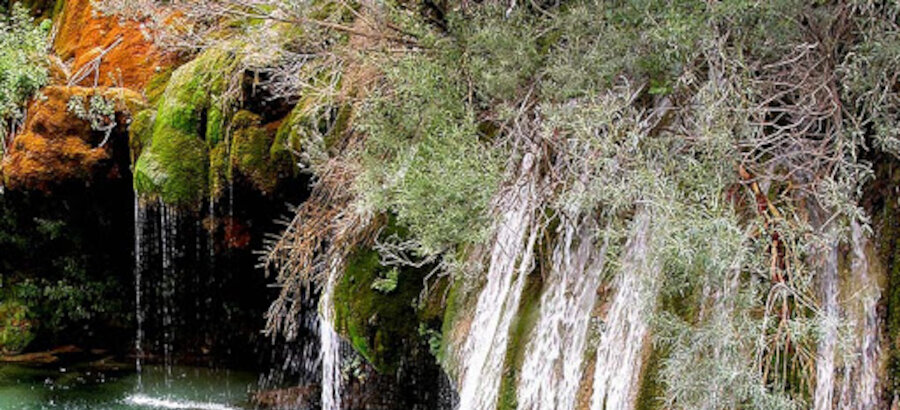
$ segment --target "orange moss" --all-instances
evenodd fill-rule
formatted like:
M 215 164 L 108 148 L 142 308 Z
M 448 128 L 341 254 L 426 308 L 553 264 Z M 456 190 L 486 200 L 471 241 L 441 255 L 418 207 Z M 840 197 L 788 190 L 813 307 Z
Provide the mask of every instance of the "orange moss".
M 94 12 L 91 5 L 91 0 L 67 0 L 65 5 L 54 44 L 55 51 L 62 60 L 67 62 L 71 61 L 71 73 L 74 74 L 120 38 L 122 42 L 103 57 L 101 66 L 98 86 L 119 86 L 139 90 L 143 89 L 156 73 L 172 63 L 172 59 L 156 47 L 140 23 L 131 21 L 121 22 L 115 17 L 104 16 Z M 93 85 L 94 78 L 92 74 L 81 83 L 84 85 Z
M 97 93 L 107 98 L 117 101 L 117 119 L 123 129 L 126 124 L 129 111 L 137 109 L 143 99 L 132 91 L 121 89 L 94 89 L 90 88 L 51 86 L 41 91 L 42 97 L 32 102 L 29 107 L 29 115 L 22 132 L 12 140 L 2 164 L 3 184 L 12 189 L 18 188 L 48 190 L 52 184 L 75 178 L 86 178 L 92 175 L 101 163 L 112 156 L 111 143 L 98 147 L 105 135 L 92 130 L 89 123 L 76 117 L 68 112 L 67 106 L 71 96 L 81 96 L 86 98 Z M 106 175 L 116 175 L 115 170 L 108 170 Z

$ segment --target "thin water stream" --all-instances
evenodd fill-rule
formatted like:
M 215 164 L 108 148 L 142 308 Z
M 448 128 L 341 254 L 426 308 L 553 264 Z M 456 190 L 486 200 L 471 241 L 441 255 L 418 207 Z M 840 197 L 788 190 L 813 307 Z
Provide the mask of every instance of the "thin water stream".
M 646 209 L 639 209 L 632 223 L 631 235 L 625 247 L 621 269 L 615 281 L 615 294 L 606 315 L 596 359 L 591 406 L 592 410 L 633 408 L 638 392 L 640 375 L 643 363 L 644 350 L 649 338 L 649 319 L 654 309 L 659 278 L 659 267 L 649 259 L 649 247 L 651 215 Z
M 541 297 L 540 316 L 526 354 L 518 387 L 518 404 L 520 409 L 574 409 L 579 384 L 582 378 L 584 353 L 587 344 L 588 326 L 595 302 L 606 250 L 605 242 L 602 247 L 594 241 L 597 226 L 591 219 L 577 226 L 575 221 L 564 221 L 562 232 L 553 253 L 549 281 Z
M 525 276 L 529 272 L 537 234 L 531 229 L 535 200 L 536 183 L 533 170 L 535 159 L 532 154 L 526 154 L 524 158 L 515 183 L 497 205 L 500 217 L 491 253 L 490 263 L 487 274 L 487 283 L 479 296 L 474 319 L 460 355 L 461 373 L 459 409 L 493 409 L 496 405 L 506 350 L 510 324 L 517 311 Z
M 335 268 L 331 270 L 322 294 L 319 318 L 320 346 L 320 351 L 322 367 L 322 391 L 321 402 L 323 410 L 337 410 L 341 408 L 342 379 L 341 374 L 341 345 L 339 336 L 333 328 L 333 296 L 339 273 Z M 331 266 L 338 266 L 337 263 Z

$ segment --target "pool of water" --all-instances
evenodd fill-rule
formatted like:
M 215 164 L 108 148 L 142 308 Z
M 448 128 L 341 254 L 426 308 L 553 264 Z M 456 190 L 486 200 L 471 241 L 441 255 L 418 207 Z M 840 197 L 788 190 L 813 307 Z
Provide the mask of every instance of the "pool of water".
M 59 409 L 75 410 L 90 409 L 178 409 L 223 410 L 252 408 L 248 399 L 257 382 L 254 374 L 234 371 L 178 366 L 167 369 L 161 366 L 145 366 L 140 378 L 132 369 L 118 370 L 114 367 L 82 365 L 69 368 L 61 367 L 34 367 L 6 364 L 0 364 L 0 409 L 6 410 Z

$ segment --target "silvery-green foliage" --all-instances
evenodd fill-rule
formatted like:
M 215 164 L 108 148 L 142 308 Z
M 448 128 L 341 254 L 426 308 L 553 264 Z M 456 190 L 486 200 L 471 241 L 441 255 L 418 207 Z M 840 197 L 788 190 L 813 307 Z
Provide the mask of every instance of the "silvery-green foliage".
M 465 103 L 465 92 L 458 74 L 430 56 L 407 56 L 396 62 L 388 69 L 383 87 L 367 100 L 360 113 L 357 128 L 367 136 L 360 160 L 363 170 L 356 188 L 361 198 L 373 209 L 394 213 L 421 245 L 420 253 L 428 255 L 446 250 L 457 244 L 473 243 L 483 239 L 490 222 L 487 218 L 489 202 L 498 185 L 501 174 L 500 159 L 489 144 L 484 143 L 474 121 L 474 114 Z
M 841 84 L 842 97 L 854 104 L 846 107 L 848 130 L 861 138 L 871 127 L 874 145 L 878 148 L 896 155 L 900 155 L 900 129 L 897 118 L 900 113 L 900 97 L 896 91 L 896 81 L 895 74 L 900 68 L 900 30 L 895 23 L 900 11 L 900 6 L 895 2 L 852 1 L 851 4 L 856 14 L 857 28 L 860 41 L 851 48 L 838 68 L 843 80 Z
M 91 128 L 96 131 L 106 131 L 111 125 L 115 126 L 115 110 L 116 102 L 112 99 L 107 99 L 100 95 L 96 94 L 90 97 L 89 102 L 86 103 L 84 97 L 75 95 L 71 97 L 67 104 L 67 110 L 78 118 L 87 121 L 91 124 Z

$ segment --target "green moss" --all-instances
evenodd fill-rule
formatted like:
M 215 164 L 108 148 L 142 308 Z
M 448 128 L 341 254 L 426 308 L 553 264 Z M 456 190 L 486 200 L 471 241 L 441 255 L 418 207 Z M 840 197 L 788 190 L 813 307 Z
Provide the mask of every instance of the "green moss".
M 169 204 L 187 206 L 198 203 L 204 199 L 208 192 L 209 149 L 224 139 L 224 124 L 223 103 L 220 99 L 225 90 L 228 75 L 236 69 L 237 61 L 235 52 L 230 47 L 215 47 L 205 51 L 195 59 L 175 70 L 159 100 L 151 136 L 144 146 L 136 163 L 134 185 L 137 192 L 143 196 L 156 197 Z
M 348 128 L 352 114 L 352 108 L 348 105 L 344 105 L 337 109 L 335 121 L 332 127 L 325 135 L 325 146 L 326 150 L 331 151 L 335 149 L 344 134 L 344 131 Z
M 254 127 L 259 127 L 261 123 L 260 116 L 256 114 L 246 110 L 241 110 L 234 114 L 231 123 L 232 128 L 236 130 L 240 129 L 244 129 Z
M 150 104 L 156 104 L 162 96 L 171 77 L 174 71 L 174 67 L 167 67 L 154 74 L 145 87 L 144 93 L 147 99 Z
M 428 267 L 420 269 L 399 268 L 396 287 L 387 293 L 374 289 L 372 285 L 380 278 L 386 277 L 389 271 L 396 268 L 381 266 L 378 253 L 370 249 L 360 249 L 349 258 L 344 274 L 335 290 L 334 303 L 336 329 L 349 339 L 354 348 L 358 352 L 381 373 L 393 373 L 403 359 L 410 357 L 410 351 L 429 352 L 426 335 L 434 339 L 435 334 L 426 330 L 440 327 L 440 313 L 432 309 L 420 309 L 418 301 L 423 288 L 423 280 L 429 271 Z M 420 326 L 427 331 L 420 332 Z
M 232 167 L 230 166 L 228 150 L 226 144 L 219 144 L 211 149 L 209 157 L 210 164 L 209 175 L 209 182 L 210 196 L 213 198 L 218 198 L 225 193 L 226 182 L 232 180 Z
M 523 364 L 525 354 L 530 335 L 535 327 L 540 315 L 540 299 L 542 284 L 540 275 L 532 274 L 527 278 L 520 302 L 518 313 L 513 321 L 505 358 L 499 396 L 498 410 L 513 410 L 518 407 L 517 403 L 516 390 L 520 370 Z
M 879 249 L 883 252 L 881 258 L 889 269 L 884 298 L 886 302 L 886 327 L 889 353 L 888 358 L 888 388 L 891 396 L 900 393 L 900 245 L 900 224 L 900 213 L 898 213 L 898 199 L 891 188 L 883 199 L 884 207 L 878 216 L 876 215 L 878 226 Z M 878 171 L 880 178 L 890 181 L 885 186 L 894 186 L 900 181 L 900 174 L 894 171 L 891 166 L 883 166 Z
M 193 135 L 179 132 L 172 132 L 161 135 L 154 133 L 153 144 L 141 154 L 135 166 L 134 177 L 134 187 L 139 194 L 160 199 L 168 204 L 185 206 L 198 203 L 204 199 L 207 188 L 208 154 L 206 146 Z
M 272 154 L 272 149 L 276 141 L 276 133 L 261 126 L 261 120 L 259 116 L 248 111 L 241 110 L 232 119 L 231 128 L 233 132 L 233 137 L 230 154 L 232 171 L 229 175 L 230 178 L 235 170 L 246 177 L 257 189 L 265 193 L 272 192 L 276 187 L 280 176 L 289 172 L 294 168 L 288 155 Z
M 53 7 L 51 18 L 55 19 L 62 14 L 63 10 L 65 6 L 65 0 L 56 0 L 54 4 L 54 9 Z
M 657 349 L 653 349 L 648 358 L 641 377 L 640 383 L 641 383 L 635 406 L 636 410 L 652 410 L 664 408 L 664 403 L 661 399 L 665 393 L 665 387 L 659 377 L 663 359 L 665 355 Z
M 281 123 L 276 133 L 275 140 L 271 147 L 270 155 L 274 157 L 283 156 L 290 156 L 292 151 L 298 151 L 301 147 L 299 139 L 299 135 L 296 130 L 298 118 L 302 115 L 303 101 L 301 100 Z
M 129 129 L 129 144 L 131 152 L 132 163 L 135 163 L 143 150 L 149 143 L 152 136 L 153 127 L 156 111 L 151 109 L 138 111 L 133 117 Z
M 27 307 L 19 302 L 10 300 L 0 303 L 0 353 L 7 354 L 15 354 L 19 353 L 27 347 L 34 338 L 34 334 L 32 330 L 33 324 L 29 317 L 29 311 Z
M 455 324 L 456 325 L 460 308 L 460 296 L 463 283 L 462 279 L 458 278 L 450 287 L 447 297 L 447 302 L 444 311 L 444 315 L 443 326 L 441 330 L 443 335 L 452 335 Z M 450 347 L 451 337 L 444 337 L 440 352 L 438 359 L 442 363 L 446 369 L 450 370 L 454 367 L 452 363 L 448 363 L 447 360 L 450 356 Z
M 185 206 L 194 205 L 209 197 L 216 198 L 223 192 L 222 187 L 238 173 L 246 178 L 251 184 L 264 193 L 271 193 L 276 187 L 279 179 L 295 172 L 290 151 L 277 149 L 279 135 L 288 135 L 291 128 L 282 126 L 277 134 L 274 128 L 262 125 L 259 116 L 248 111 L 240 111 L 231 115 L 232 102 L 227 100 L 225 94 L 229 79 L 238 67 L 241 43 L 233 42 L 206 50 L 195 59 L 168 74 L 164 71 L 155 76 L 147 88 L 148 98 L 158 99 L 156 112 L 150 133 L 145 123 L 136 124 L 132 144 L 133 150 L 140 154 L 135 164 L 135 190 L 144 197 L 157 197 L 169 204 Z M 164 92 L 157 91 L 165 83 Z

